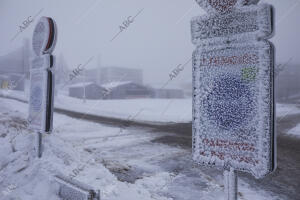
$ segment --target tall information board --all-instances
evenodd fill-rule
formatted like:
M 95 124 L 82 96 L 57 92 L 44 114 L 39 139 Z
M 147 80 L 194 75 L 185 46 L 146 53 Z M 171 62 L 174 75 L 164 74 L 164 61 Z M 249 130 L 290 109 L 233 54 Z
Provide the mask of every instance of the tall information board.
M 38 147 L 37 145 L 38 156 L 41 157 L 41 145 L 42 133 L 49 133 L 52 131 L 53 115 L 54 87 L 54 80 L 55 82 L 53 71 L 55 59 L 51 54 L 54 49 L 56 43 L 57 33 L 57 29 L 54 20 L 48 17 L 41 17 L 36 26 L 34 30 L 32 41 L 32 45 L 35 56 L 31 63 L 30 76 L 30 89 L 29 110 L 29 114 L 28 119 L 30 128 L 38 133 Z
M 226 170 L 227 181 L 233 185 L 227 187 L 228 199 L 236 199 L 236 191 L 228 191 L 236 188 L 236 170 L 250 173 L 257 178 L 261 178 L 272 172 L 276 166 L 276 141 L 274 135 L 274 48 L 271 42 L 267 41 L 273 34 L 273 7 L 267 4 L 260 4 L 256 5 L 259 1 L 243 0 L 197 0 L 200 6 L 207 11 L 208 15 L 194 17 L 191 22 L 192 43 L 196 45 L 196 49 L 193 54 L 193 158 L 197 163 L 216 167 Z

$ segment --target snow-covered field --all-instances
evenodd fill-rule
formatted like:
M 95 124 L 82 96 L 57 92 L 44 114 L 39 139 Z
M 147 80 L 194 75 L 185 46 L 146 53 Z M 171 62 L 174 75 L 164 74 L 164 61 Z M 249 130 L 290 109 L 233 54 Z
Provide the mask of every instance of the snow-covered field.
M 55 103 L 55 107 L 75 111 L 96 115 L 115 118 L 123 119 L 134 118 L 133 120 L 137 121 L 156 122 L 187 122 L 191 121 L 192 117 L 192 107 L 191 109 L 192 99 L 139 99 L 117 100 L 87 100 L 84 104 L 83 100 L 62 95 L 58 95 Z
M 55 107 L 67 110 L 75 111 L 88 114 L 107 117 L 122 119 L 130 119 L 135 121 L 152 122 L 190 122 L 192 118 L 192 107 L 191 109 L 192 99 L 144 99 L 110 100 L 86 100 L 86 103 L 81 99 L 69 97 L 62 94 L 55 97 Z M 12 97 L 23 100 L 28 100 L 28 96 L 25 95 L 24 92 L 12 91 L 4 92 L 4 94 L 2 90 L 2 94 L 9 97 Z
M 57 108 L 95 115 L 121 119 L 129 119 L 134 121 L 153 122 L 163 123 L 166 122 L 191 122 L 192 118 L 192 99 L 142 99 L 120 100 L 86 100 L 85 103 L 82 99 L 72 98 L 61 93 L 55 97 L 55 107 Z M 280 120 L 288 115 L 296 114 L 300 114 L 300 108 L 293 104 L 288 104 L 276 103 L 276 117 Z M 5 92 L 1 91 L 0 94 L 10 97 L 12 97 L 23 100 L 28 100 L 28 96 L 24 92 L 12 91 Z
M 55 200 L 59 199 L 56 194 L 58 189 L 52 178 L 55 173 L 62 173 L 68 176 L 72 175 L 75 179 L 90 185 L 96 189 L 101 189 L 101 200 L 188 200 L 218 200 L 224 199 L 222 177 L 218 175 L 211 176 L 192 164 L 190 150 L 153 141 L 159 137 L 166 136 L 170 133 L 154 133 L 150 130 L 143 130 L 130 127 L 122 131 L 117 127 L 111 127 L 71 118 L 60 114 L 54 114 L 54 134 L 44 136 L 44 153 L 41 159 L 36 158 L 34 152 L 34 134 L 28 130 L 24 124 L 27 114 L 27 104 L 12 100 L 0 98 L 0 195 L 0 200 Z M 266 192 L 252 187 L 240 179 L 239 184 L 239 198 L 245 200 L 266 200 L 279 199 Z M 73 173 L 77 169 L 76 177 Z

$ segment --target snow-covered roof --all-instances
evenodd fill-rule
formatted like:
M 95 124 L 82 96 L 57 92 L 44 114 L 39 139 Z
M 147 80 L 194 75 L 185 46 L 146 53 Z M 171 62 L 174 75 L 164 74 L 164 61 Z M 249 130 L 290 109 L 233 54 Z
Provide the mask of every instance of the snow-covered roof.
M 9 79 L 9 76 L 7 75 L 0 74 L 0 78 L 3 79 Z
M 115 88 L 119 86 L 124 85 L 131 83 L 134 83 L 131 81 L 114 81 L 116 82 L 112 82 L 101 85 L 103 87 L 107 89 L 110 89 Z
M 93 82 L 80 82 L 82 83 L 78 83 L 70 85 L 69 84 L 69 88 L 76 87 L 84 87 L 92 84 L 96 84 Z
M 152 84 L 147 85 L 153 89 L 161 89 L 176 90 L 174 89 L 179 90 L 183 90 L 179 87 L 177 87 L 173 85 L 160 83 L 161 84 L 156 83 L 152 83 Z

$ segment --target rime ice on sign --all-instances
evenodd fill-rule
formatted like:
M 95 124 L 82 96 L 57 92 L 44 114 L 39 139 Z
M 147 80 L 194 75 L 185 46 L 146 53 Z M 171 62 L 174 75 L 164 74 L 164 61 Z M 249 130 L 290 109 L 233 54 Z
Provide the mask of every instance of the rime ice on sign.
M 260 0 L 196 0 L 197 3 L 204 9 L 209 13 L 207 14 L 224 14 L 230 12 L 235 9 L 244 5 L 256 4 Z
M 193 122 L 193 159 L 200 163 L 222 167 L 231 166 L 238 170 L 250 172 L 257 177 L 262 177 L 272 170 L 271 151 L 272 147 L 271 140 L 272 142 L 273 125 L 271 109 L 273 96 L 271 88 L 273 88 L 272 73 L 272 64 L 273 52 L 271 44 L 267 42 L 251 42 L 253 43 L 235 44 L 226 46 L 198 47 L 193 56 L 193 81 L 194 87 L 193 110 L 194 115 Z M 205 89 L 206 84 L 215 86 L 204 100 L 201 96 Z
M 229 42 L 241 42 L 247 40 L 251 40 L 264 39 L 270 37 L 272 34 L 273 27 L 272 22 L 272 7 L 266 4 L 262 4 L 258 6 L 254 5 L 249 6 L 245 6 L 234 11 L 221 15 L 206 15 L 192 18 L 191 24 L 192 42 L 197 45 L 214 44 L 225 44 Z
M 35 54 L 35 58 L 32 61 L 30 72 L 31 85 L 30 88 L 29 115 L 28 119 L 30 123 L 30 128 L 31 128 L 39 132 L 51 132 L 52 128 L 53 97 L 54 85 L 54 73 L 53 75 L 52 70 L 55 61 L 53 56 L 50 54 L 54 49 L 56 44 L 57 32 L 56 25 L 53 19 L 46 17 L 41 17 L 35 27 L 33 34 L 32 43 L 32 47 Z
M 39 57 L 36 57 L 32 62 L 30 78 L 31 82 L 30 90 L 29 109 L 29 117 L 28 117 L 30 124 L 30 128 L 34 129 L 35 130 L 43 131 L 47 128 L 45 127 L 46 115 L 47 99 L 48 85 L 48 73 L 46 70 L 50 65 L 50 55 L 46 54 Z
M 275 169 L 274 139 L 274 98 L 273 89 L 274 53 L 272 44 L 264 40 L 271 36 L 273 31 L 273 11 L 271 6 L 266 4 L 255 5 L 259 0 L 196 0 L 199 5 L 208 12 L 208 15 L 194 17 L 191 22 L 192 41 L 197 47 L 193 55 L 193 158 L 197 163 L 226 168 L 230 168 L 251 173 L 259 179 Z M 207 86 L 214 86 L 208 91 Z
M 33 32 L 32 45 L 34 53 L 35 51 L 36 56 L 40 56 L 43 54 L 49 54 L 54 50 L 56 43 L 57 35 L 57 31 L 56 24 L 53 19 L 46 17 L 41 17 Z

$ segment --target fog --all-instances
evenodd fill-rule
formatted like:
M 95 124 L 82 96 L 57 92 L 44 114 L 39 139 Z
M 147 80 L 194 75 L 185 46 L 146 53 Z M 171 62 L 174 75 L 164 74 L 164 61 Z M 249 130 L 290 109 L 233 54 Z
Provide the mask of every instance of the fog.
M 196 47 L 191 40 L 191 17 L 208 14 L 193 0 L 28 0 L 24 1 L 10 0 L 0 0 L 0 199 L 35 200 L 81 199 L 106 200 L 152 200 L 187 199 L 192 200 L 223 199 L 238 196 L 238 199 L 253 200 L 299 200 L 300 182 L 300 55 L 300 25 L 300 0 L 260 0 L 275 6 L 274 21 L 270 19 L 270 6 L 255 6 L 251 9 L 218 16 L 211 22 L 207 20 L 194 20 L 192 28 L 201 42 L 211 41 L 206 47 L 203 42 L 194 57 L 194 69 L 192 74 L 192 54 Z M 219 12 L 229 9 L 236 0 L 206 0 Z M 270 36 L 262 42 L 244 32 Z M 273 72 L 273 47 L 265 41 L 271 41 L 275 48 L 275 68 Z M 216 42 L 223 34 L 227 36 L 226 40 Z M 271 20 L 274 24 L 275 30 L 271 37 Z M 42 46 L 43 32 L 48 38 Z M 31 38 L 35 31 L 33 52 Z M 207 33 L 201 24 L 208 24 Z M 43 24 L 36 26 L 39 18 Z M 265 23 L 257 19 L 266 19 Z M 229 39 L 228 34 L 235 34 Z M 52 18 L 57 24 L 55 28 Z
M 0 36 L 1 40 L 0 55 L 4 55 L 20 47 L 24 38 L 31 38 L 35 23 L 40 16 L 49 16 L 56 20 L 58 28 L 58 39 L 57 46 L 53 54 L 57 56 L 63 55 L 69 68 L 73 69 L 94 56 L 94 60 L 86 68 L 95 68 L 99 66 L 117 66 L 144 69 L 144 83 L 163 83 L 169 79 L 169 73 L 180 64 L 184 64 L 191 58 L 192 52 L 195 48 L 191 43 L 190 28 L 190 19 L 194 16 L 205 14 L 203 10 L 198 6 L 194 0 L 154 0 L 150 1 L 140 0 L 119 0 L 109 1 L 105 0 L 67 1 L 40 1 L 34 0 L 22 1 L 0 0 L 0 23 L 1 29 Z M 300 58 L 298 54 L 300 46 L 300 29 L 298 20 L 300 19 L 300 2 L 296 0 L 272 0 L 266 1 L 275 6 L 276 35 L 270 40 L 275 44 L 277 64 L 287 62 L 292 59 L 290 63 L 294 65 L 300 63 Z M 191 61 L 180 74 L 170 85 L 178 85 L 182 83 L 191 82 Z M 40 10 L 41 12 L 35 21 L 15 37 L 19 30 L 19 26 L 30 16 L 35 16 Z M 130 25 L 113 40 L 114 36 L 118 33 L 123 22 L 130 16 L 135 16 L 138 12 L 139 14 Z

